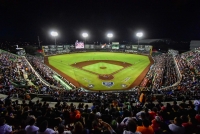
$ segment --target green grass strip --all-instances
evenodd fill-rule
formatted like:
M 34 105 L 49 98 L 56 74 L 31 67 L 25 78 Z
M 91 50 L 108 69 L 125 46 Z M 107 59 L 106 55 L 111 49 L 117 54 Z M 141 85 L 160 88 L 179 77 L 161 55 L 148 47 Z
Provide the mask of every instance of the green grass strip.
M 71 90 L 72 88 L 66 83 L 56 75 L 53 75 L 53 78 L 58 81 L 59 81 L 61 85 L 65 87 L 65 89 L 66 89 L 69 90 L 67 89 Z

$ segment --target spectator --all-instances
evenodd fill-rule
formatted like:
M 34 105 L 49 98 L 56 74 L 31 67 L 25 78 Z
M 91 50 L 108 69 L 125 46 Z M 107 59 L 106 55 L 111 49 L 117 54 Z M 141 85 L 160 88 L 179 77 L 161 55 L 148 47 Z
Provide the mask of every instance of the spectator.
M 137 126 L 137 131 L 141 132 L 143 134 L 154 134 L 154 132 L 153 128 L 149 125 L 149 121 L 147 119 L 143 120 L 142 124 L 143 122 L 143 126 Z
M 155 107 L 152 109 L 153 110 L 149 112 L 150 116 L 150 120 L 156 119 L 155 118 L 157 114 L 157 108 Z
M 73 129 L 72 134 L 88 134 L 89 131 L 85 129 L 84 128 L 81 122 L 76 122 L 74 127 L 74 131 Z
M 142 134 L 140 132 L 136 131 L 137 127 L 137 125 L 134 120 L 130 120 L 129 119 L 128 123 L 127 127 L 128 125 L 128 130 L 124 130 L 123 134 Z
M 55 131 L 49 128 L 48 127 L 48 122 L 46 121 L 44 121 L 40 124 L 38 134 L 55 134 Z
M 161 121 L 161 118 L 159 116 L 155 116 L 155 119 L 152 120 L 152 122 L 151 126 L 155 132 L 159 130 Z
M 179 117 L 175 117 L 174 120 L 174 122 L 173 123 L 169 125 L 169 129 L 171 130 L 173 134 L 184 134 L 185 132 L 185 128 L 182 127 L 182 122 L 180 118 Z
M 0 133 L 3 134 L 10 134 L 12 131 L 12 126 L 10 126 L 6 124 L 5 125 L 6 121 L 2 116 L 0 119 Z
M 59 125 L 58 130 L 57 132 L 56 130 L 56 134 L 72 134 L 71 131 L 65 131 L 65 126 L 63 125 Z
M 194 118 L 190 118 L 188 122 L 184 123 L 182 123 L 182 125 L 185 129 L 185 133 L 188 134 L 192 134 L 197 132 L 197 120 Z
M 36 120 L 35 121 L 35 117 L 31 117 L 31 118 L 28 124 L 30 124 L 25 127 L 26 133 L 31 134 L 37 133 L 36 132 L 40 129 L 38 127 L 34 125 Z

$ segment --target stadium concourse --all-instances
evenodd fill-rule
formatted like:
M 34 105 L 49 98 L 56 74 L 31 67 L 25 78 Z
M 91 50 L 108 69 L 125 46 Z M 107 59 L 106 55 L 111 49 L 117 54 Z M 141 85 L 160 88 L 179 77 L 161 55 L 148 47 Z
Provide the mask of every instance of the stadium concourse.
M 0 93 L 6 95 L 4 99 L 0 100 L 0 133 L 4 134 L 9 133 L 46 133 L 50 134 L 57 133 L 62 133 L 83 134 L 131 134 L 180 134 L 200 134 L 200 92 L 199 88 L 200 84 L 199 77 L 199 60 L 200 58 L 199 49 L 180 54 L 176 51 L 170 49 L 169 53 L 153 56 L 155 63 L 150 69 L 142 85 L 144 90 L 142 92 L 140 87 L 136 87 L 126 92 L 102 92 L 90 93 L 76 88 L 61 77 L 58 81 L 54 79 L 55 72 L 42 63 L 43 57 L 28 56 L 24 57 L 20 57 L 5 51 L 1 51 L 0 58 Z M 49 96 L 51 101 L 56 101 L 55 107 L 49 107 L 50 103 L 42 100 L 46 100 L 44 96 Z M 33 101 L 25 102 L 24 100 L 32 100 L 32 94 L 43 99 L 40 101 Z M 154 94 L 163 95 L 159 98 L 154 98 Z M 66 85 L 61 84 L 61 80 L 66 82 Z M 171 103 L 164 103 L 164 101 L 171 101 Z M 63 90 L 70 87 L 72 90 Z M 94 104 L 88 107 L 87 103 Z M 23 100 L 20 105 L 19 99 Z M 157 99 L 157 103 L 152 101 Z M 182 101 L 178 105 L 177 101 Z M 75 102 L 78 103 L 75 107 Z M 145 99 L 141 97 L 143 95 Z

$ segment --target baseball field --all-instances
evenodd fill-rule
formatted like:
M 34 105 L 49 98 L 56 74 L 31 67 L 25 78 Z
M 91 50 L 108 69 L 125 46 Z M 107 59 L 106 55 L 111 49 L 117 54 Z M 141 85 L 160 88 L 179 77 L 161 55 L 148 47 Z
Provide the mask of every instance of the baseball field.
M 46 57 L 45 63 L 53 69 L 58 73 L 76 86 L 85 88 L 89 90 L 98 91 L 102 91 L 123 90 L 130 89 L 131 87 L 138 86 L 148 71 L 150 66 L 154 63 L 151 58 L 147 56 L 134 54 L 119 53 L 105 52 L 89 52 L 85 53 L 78 53 L 59 55 Z

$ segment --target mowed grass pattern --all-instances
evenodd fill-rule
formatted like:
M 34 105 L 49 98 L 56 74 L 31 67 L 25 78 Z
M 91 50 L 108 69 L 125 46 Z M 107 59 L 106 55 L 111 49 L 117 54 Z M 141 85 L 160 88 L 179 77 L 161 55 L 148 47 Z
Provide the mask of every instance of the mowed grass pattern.
M 100 63 L 91 64 L 93 65 L 88 65 L 84 67 L 83 68 L 83 69 L 93 72 L 100 74 L 110 74 L 117 71 L 118 70 L 122 69 L 124 67 L 122 66 L 113 64 L 102 62 L 98 62 Z M 107 67 L 105 69 L 101 69 L 101 67 Z
M 125 85 L 130 86 L 135 80 L 143 71 L 150 63 L 149 59 L 147 56 L 132 54 L 119 53 L 101 52 L 90 52 L 86 53 L 76 53 L 72 54 L 58 55 L 49 57 L 49 64 L 50 64 L 64 73 L 74 79 L 78 81 L 78 82 L 86 87 L 88 87 L 89 84 L 93 84 L 94 86 L 95 87 L 90 90 L 118 90 L 122 89 L 122 84 L 127 84 Z M 111 87 L 106 87 L 101 83 L 106 81 L 104 80 L 100 80 L 97 75 L 88 72 L 71 66 L 71 64 L 72 64 L 84 61 L 88 61 L 89 60 L 111 60 L 125 62 L 132 64 L 132 66 L 126 68 L 119 72 L 115 74 L 114 75 L 114 79 L 108 81 L 110 82 L 114 82 L 114 85 Z M 92 69 L 92 65 L 88 65 L 90 66 L 89 68 L 97 71 L 97 73 L 104 71 L 104 69 L 95 69 L 97 68 L 94 64 L 94 69 Z M 112 66 L 112 63 L 110 68 L 114 68 L 114 66 L 118 66 L 116 65 Z M 108 64 L 110 63 L 106 63 L 104 64 Z M 121 67 L 123 66 L 119 66 L 117 67 Z M 113 70 L 116 71 L 115 69 Z

